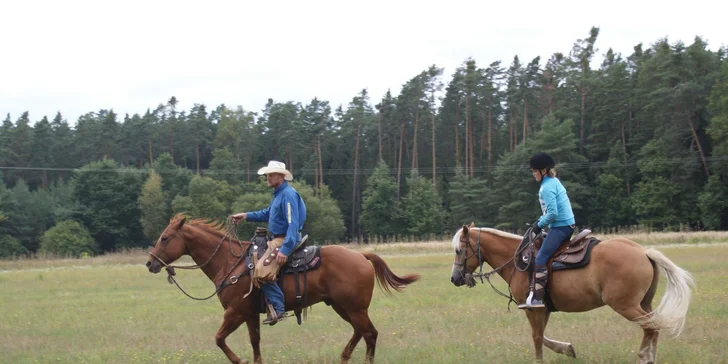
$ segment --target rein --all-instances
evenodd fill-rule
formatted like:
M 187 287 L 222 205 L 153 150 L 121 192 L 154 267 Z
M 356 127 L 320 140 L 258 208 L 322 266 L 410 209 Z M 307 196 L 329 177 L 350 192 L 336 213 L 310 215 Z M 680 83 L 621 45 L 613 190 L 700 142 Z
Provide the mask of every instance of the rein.
M 168 274 L 167 280 L 170 284 L 174 283 L 179 289 L 183 293 L 188 297 L 195 300 L 207 300 L 218 294 L 221 290 L 230 285 L 237 283 L 239 276 L 234 275 L 230 276 L 232 272 L 240 263 L 245 257 L 243 244 L 237 237 L 235 230 L 236 224 L 230 217 L 227 221 L 228 227 L 224 235 L 211 255 L 205 263 L 186 266 L 182 266 L 170 265 L 166 263 L 156 255 L 151 252 L 149 254 L 163 264 Z M 177 274 L 174 271 L 175 268 L 192 270 L 196 269 L 200 269 L 210 263 L 226 239 L 230 240 L 229 249 L 232 255 L 238 258 L 233 266 L 229 269 L 224 278 L 213 293 L 204 298 L 193 297 L 184 290 L 177 282 L 173 276 Z M 232 240 L 239 242 L 241 249 L 240 255 L 235 254 L 232 249 Z M 229 276 L 230 284 L 225 283 Z M 186 240 L 183 241 L 186 247 Z M 178 230 L 175 235 L 179 233 Z
M 526 231 L 524 235 L 524 240 L 527 239 L 529 240 L 525 242 L 525 245 L 523 241 L 519 247 L 521 249 L 517 249 L 512 259 L 515 260 L 520 254 L 522 252 L 530 248 L 535 248 L 534 239 L 535 237 L 531 239 L 533 226 L 530 226 Z M 522 269 L 515 265 L 516 269 L 522 272 L 528 271 L 532 263 L 533 259 L 530 259 L 527 263 L 525 267 Z M 533 258 L 535 259 L 535 255 Z
M 474 278 L 480 278 L 482 284 L 483 282 L 483 277 L 487 281 L 495 292 L 501 296 L 508 299 L 507 312 L 510 312 L 510 302 L 517 303 L 512 296 L 512 292 L 510 287 L 510 283 L 515 273 L 515 269 L 508 281 L 508 295 L 497 289 L 490 280 L 490 276 L 497 273 L 513 261 L 515 267 L 515 255 L 505 263 L 489 272 L 482 273 L 483 265 L 485 261 L 482 256 L 481 249 L 480 238 L 481 232 L 478 230 L 477 249 L 477 253 L 474 248 L 473 255 L 478 254 L 479 272 L 477 273 L 464 273 L 465 267 L 465 263 L 470 256 L 466 256 L 466 257 L 461 264 L 456 262 L 453 264 L 462 266 L 461 270 L 464 276 L 470 276 L 474 286 Z M 465 254 L 467 254 L 468 247 L 470 247 L 469 240 L 466 246 L 466 250 Z M 470 281 L 467 277 L 465 281 Z M 468 285 L 472 287 L 469 283 Z

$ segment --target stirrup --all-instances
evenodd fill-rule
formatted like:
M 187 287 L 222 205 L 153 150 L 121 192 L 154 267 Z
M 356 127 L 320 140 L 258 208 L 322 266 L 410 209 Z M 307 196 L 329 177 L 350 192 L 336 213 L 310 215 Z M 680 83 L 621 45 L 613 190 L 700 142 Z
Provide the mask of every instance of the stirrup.
M 521 309 L 526 309 L 531 308 L 530 305 L 529 305 L 532 299 L 533 295 L 533 291 L 530 291 L 529 295 L 526 299 L 524 303 L 518 305 L 518 308 Z
M 526 300 L 524 304 L 519 304 L 518 307 L 520 309 L 546 308 L 543 299 L 539 302 L 539 301 L 534 302 L 533 298 L 534 294 L 534 291 L 530 291 L 529 295 Z
M 272 326 L 281 321 L 287 317 L 287 312 L 282 312 L 280 313 L 276 313 L 269 316 L 261 323 L 263 324 L 267 324 L 271 326 Z

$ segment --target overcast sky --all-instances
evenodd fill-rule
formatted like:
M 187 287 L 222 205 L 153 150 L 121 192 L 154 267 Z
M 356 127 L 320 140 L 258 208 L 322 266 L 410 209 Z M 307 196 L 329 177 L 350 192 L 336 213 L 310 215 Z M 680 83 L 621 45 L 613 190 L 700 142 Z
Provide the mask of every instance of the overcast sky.
M 210 109 L 222 103 L 254 111 L 262 109 L 267 99 L 307 102 L 314 97 L 330 101 L 334 107 L 349 102 L 363 87 L 368 89 L 374 104 L 390 89 L 396 96 L 402 84 L 432 64 L 445 68 L 445 83 L 466 57 L 473 57 L 482 67 L 497 59 L 508 65 L 516 54 L 524 63 L 540 55 L 543 63 L 555 52 L 568 52 L 577 39 L 587 37 L 591 26 L 601 27 L 597 43 L 599 56 L 611 48 L 627 57 L 639 41 L 648 46 L 662 37 L 691 44 L 696 35 L 703 36 L 713 51 L 728 43 L 725 16 L 728 6 L 701 0 L 674 2 L 622 1 L 595 2 L 579 1 L 435 1 L 254 1 L 66 0 L 60 1 L 6 0 L 0 6 L 0 119 L 9 112 L 13 121 L 24 111 L 29 111 L 32 122 L 60 111 L 71 124 L 83 113 L 111 107 L 120 115 L 142 113 L 176 95 L 182 109 L 189 109 L 195 103 L 205 103 Z

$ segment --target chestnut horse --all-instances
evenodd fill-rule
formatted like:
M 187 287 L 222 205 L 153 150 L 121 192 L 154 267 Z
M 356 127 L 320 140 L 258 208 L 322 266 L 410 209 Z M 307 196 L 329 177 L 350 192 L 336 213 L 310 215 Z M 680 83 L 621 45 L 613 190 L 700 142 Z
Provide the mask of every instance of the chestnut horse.
M 656 359 L 656 348 L 659 330 L 666 330 L 677 337 L 683 329 L 691 297 L 690 286 L 695 284 L 691 274 L 676 265 L 658 250 L 646 248 L 626 238 L 614 238 L 602 241 L 593 248 L 589 264 L 582 268 L 549 272 L 548 289 L 551 300 L 558 311 L 567 312 L 585 312 L 606 305 L 627 319 L 636 323 L 643 329 L 643 338 L 638 355 L 641 363 L 654 363 Z M 494 229 L 486 228 L 477 228 L 472 225 L 464 226 L 453 236 L 452 243 L 456 255 L 450 282 L 459 287 L 463 285 L 474 286 L 473 272 L 485 262 L 496 269 L 482 275 L 487 278 L 496 272 L 508 283 L 512 296 L 518 304 L 525 302 L 529 289 L 528 273 L 515 268 L 513 261 L 517 248 L 523 237 Z M 537 361 L 542 363 L 542 344 L 555 352 L 575 357 L 573 344 L 549 339 L 543 334 L 549 318 L 548 309 L 524 310 L 530 323 Z M 659 277 L 658 270 L 667 277 L 666 291 L 658 307 L 653 312 L 652 304 L 658 285 Z
M 258 309 L 260 302 L 259 289 L 253 288 L 246 265 L 242 262 L 251 243 L 233 239 L 220 227 L 221 223 L 211 223 L 198 219 L 187 222 L 186 217 L 179 215 L 172 218 L 153 248 L 146 265 L 151 273 L 159 273 L 165 266 L 171 277 L 174 273 L 169 265 L 184 255 L 189 255 L 197 265 L 184 268 L 200 268 L 217 287 L 216 293 L 224 309 L 223 322 L 216 335 L 216 342 L 232 363 L 245 363 L 226 344 L 226 338 L 243 323 L 247 325 L 255 363 L 262 363 L 260 348 L 260 314 Z M 353 335 L 341 354 L 342 361 L 347 362 L 360 339 L 364 338 L 367 347 L 366 354 L 367 361 L 373 361 L 378 333 L 369 317 L 368 312 L 373 293 L 375 276 L 384 293 L 390 293 L 390 287 L 398 291 L 419 279 L 418 273 L 399 277 L 394 274 L 380 257 L 372 253 L 359 253 L 340 246 L 324 246 L 320 248 L 321 266 L 307 272 L 306 308 L 322 301 L 331 306 L 339 316 L 351 324 L 354 330 Z M 285 274 L 282 281 L 286 310 L 292 309 L 296 300 L 293 275 Z M 303 277 L 299 277 L 299 283 L 302 284 Z

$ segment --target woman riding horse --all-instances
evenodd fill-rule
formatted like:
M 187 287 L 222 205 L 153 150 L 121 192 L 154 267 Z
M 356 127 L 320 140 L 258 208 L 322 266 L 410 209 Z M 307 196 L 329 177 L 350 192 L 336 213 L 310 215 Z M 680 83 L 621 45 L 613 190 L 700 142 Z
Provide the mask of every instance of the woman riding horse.
M 539 200 L 543 214 L 533 225 L 530 233 L 539 234 L 544 227 L 549 226 L 549 232 L 544 240 L 535 260 L 534 275 L 534 285 L 525 303 L 520 305 L 519 308 L 541 308 L 545 307 L 543 298 L 548 279 L 547 263 L 563 242 L 573 234 L 575 227 L 575 221 L 567 191 L 556 176 L 554 159 L 545 153 L 537 153 L 531 157 L 529 162 L 534 179 L 540 183 Z

